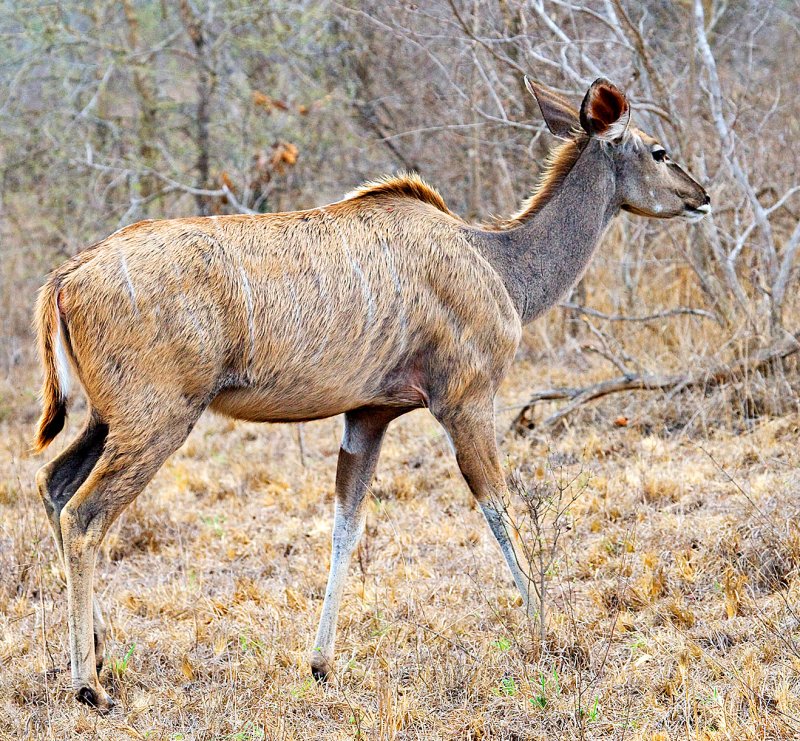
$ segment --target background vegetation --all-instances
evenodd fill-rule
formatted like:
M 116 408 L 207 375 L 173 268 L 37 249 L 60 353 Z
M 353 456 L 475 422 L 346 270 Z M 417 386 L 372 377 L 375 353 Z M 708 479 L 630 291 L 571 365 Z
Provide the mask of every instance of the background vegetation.
M 569 0 L 434 0 L 430 2 L 227 1 L 15 3 L 0 4 L 0 734 L 18 737 L 243 738 L 554 738 L 793 738 L 800 732 L 800 667 L 798 483 L 797 252 L 800 245 L 798 6 L 796 2 Z M 393 426 L 376 479 L 368 527 L 344 602 L 338 679 L 323 689 L 308 681 L 306 663 L 325 583 L 338 421 L 270 428 L 207 417 L 111 533 L 98 569 L 98 589 L 113 625 L 105 677 L 123 707 L 103 720 L 74 705 L 68 695 L 64 585 L 32 479 L 39 462 L 27 453 L 39 385 L 29 320 L 35 292 L 49 269 L 122 225 L 148 217 L 297 209 L 335 200 L 363 180 L 398 169 L 418 170 L 468 220 L 510 213 L 532 188 L 551 141 L 521 80 L 526 73 L 578 101 L 595 76 L 607 75 L 629 94 L 637 125 L 659 138 L 674 158 L 709 186 L 715 213 L 697 226 L 618 217 L 586 277 L 563 306 L 527 330 L 515 369 L 500 393 L 500 433 L 518 495 L 510 503 L 543 580 L 546 611 L 528 624 L 437 426 L 420 411 Z M 610 380 L 620 392 L 594 401 Z

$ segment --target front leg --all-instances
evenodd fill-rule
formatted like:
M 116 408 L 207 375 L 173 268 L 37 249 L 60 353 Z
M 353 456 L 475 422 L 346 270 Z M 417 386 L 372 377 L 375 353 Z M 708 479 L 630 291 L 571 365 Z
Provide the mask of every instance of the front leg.
M 345 429 L 339 454 L 336 478 L 335 509 L 330 570 L 319 626 L 310 662 L 313 676 L 319 681 L 325 680 L 333 667 L 334 646 L 338 616 L 345 581 L 351 557 L 363 531 L 366 512 L 366 496 L 378 459 L 384 433 L 390 421 L 403 412 L 395 409 L 362 409 L 345 414 Z
M 451 438 L 462 475 L 476 499 L 502 552 L 513 579 L 522 596 L 527 611 L 530 615 L 533 608 L 530 592 L 531 578 L 522 567 L 512 540 L 514 529 L 509 520 L 505 504 L 509 499 L 505 476 L 500 462 L 495 433 L 493 394 L 487 393 L 482 399 L 466 404 L 455 405 L 437 413 L 437 417 Z

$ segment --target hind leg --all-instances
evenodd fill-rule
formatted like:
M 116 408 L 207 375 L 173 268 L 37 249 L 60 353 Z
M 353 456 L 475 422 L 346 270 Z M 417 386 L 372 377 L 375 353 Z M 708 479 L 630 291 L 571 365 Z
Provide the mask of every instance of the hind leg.
M 101 422 L 96 412 L 91 411 L 80 434 L 62 453 L 38 471 L 36 477 L 37 488 L 42 499 L 55 540 L 58 556 L 63 569 L 65 567 L 63 545 L 60 521 L 61 512 L 66 504 L 84 482 L 101 455 L 108 431 L 108 426 Z M 93 605 L 94 621 L 94 641 L 98 672 L 101 667 L 106 630 L 106 625 L 96 598 Z
M 71 668 L 73 687 L 79 700 L 101 710 L 108 710 L 113 703 L 97 678 L 93 633 L 93 579 L 97 550 L 109 527 L 126 506 L 141 492 L 169 455 L 182 444 L 200 412 L 195 413 L 187 424 L 185 410 L 183 414 L 149 421 L 152 426 L 144 433 L 111 425 L 102 453 L 88 477 L 62 510 L 60 520 L 64 551 L 67 581 Z
M 37 472 L 36 483 L 46 511 L 56 543 L 58 555 L 63 564 L 63 547 L 60 524 L 60 515 L 63 508 L 86 479 L 99 458 L 103 448 L 108 429 L 95 412 L 91 411 L 82 430 L 74 441 L 60 454 Z
M 334 648 L 339 610 L 350 560 L 364 528 L 366 513 L 366 499 L 377 463 L 384 434 L 389 423 L 403 411 L 395 409 L 365 409 L 348 412 L 345 416 L 345 428 L 337 465 L 335 507 L 330 570 L 321 616 L 311 660 L 312 675 L 319 681 L 324 681 L 333 668 Z

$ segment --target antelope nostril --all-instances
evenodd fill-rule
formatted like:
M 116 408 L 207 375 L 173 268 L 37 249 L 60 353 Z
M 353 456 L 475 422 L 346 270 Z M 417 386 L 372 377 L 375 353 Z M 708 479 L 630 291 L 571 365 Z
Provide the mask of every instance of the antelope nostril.
M 704 199 L 702 203 L 702 205 L 709 205 L 710 203 L 710 197 L 706 192 Z

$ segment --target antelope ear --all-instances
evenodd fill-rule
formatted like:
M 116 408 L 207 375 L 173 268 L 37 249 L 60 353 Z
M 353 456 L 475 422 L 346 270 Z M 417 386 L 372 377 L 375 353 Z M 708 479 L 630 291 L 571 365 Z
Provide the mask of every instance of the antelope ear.
M 585 96 L 581 106 L 580 115 L 580 123 L 582 127 L 589 135 L 608 141 L 619 141 L 625 133 L 630 121 L 630 107 L 624 94 L 607 79 L 599 78 L 590 87 Z
M 545 122 L 550 132 L 555 136 L 562 139 L 572 139 L 572 130 L 579 126 L 579 120 L 578 113 L 570 103 L 556 93 L 532 81 L 526 75 L 524 79 L 527 90 L 534 96 L 538 104 Z

